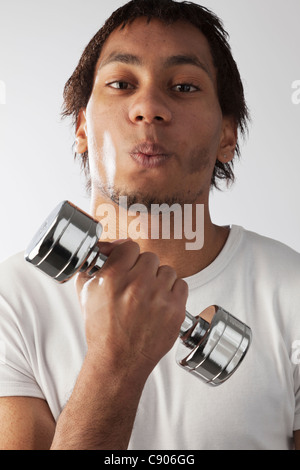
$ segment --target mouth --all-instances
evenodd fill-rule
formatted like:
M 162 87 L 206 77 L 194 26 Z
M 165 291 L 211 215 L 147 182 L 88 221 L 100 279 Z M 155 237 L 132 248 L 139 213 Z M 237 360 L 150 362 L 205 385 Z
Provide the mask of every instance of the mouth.
M 145 142 L 135 146 L 129 153 L 132 159 L 139 165 L 145 168 L 156 168 L 165 164 L 167 160 L 171 157 L 171 154 L 161 145 L 157 143 Z

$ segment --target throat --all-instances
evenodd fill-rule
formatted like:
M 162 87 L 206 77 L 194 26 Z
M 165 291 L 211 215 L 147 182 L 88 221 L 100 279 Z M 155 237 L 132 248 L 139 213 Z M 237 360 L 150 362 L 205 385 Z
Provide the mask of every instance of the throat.
M 186 240 L 141 240 L 139 244 L 140 246 L 141 252 L 150 251 L 155 252 L 158 256 L 160 260 L 160 265 L 168 265 L 174 268 L 179 278 L 187 278 L 201 271 L 207 267 L 218 257 L 225 245 L 230 232 L 230 227 L 221 227 L 213 225 L 213 229 L 210 236 L 204 236 L 205 241 L 201 249 L 191 250 L 187 250 L 185 246 Z

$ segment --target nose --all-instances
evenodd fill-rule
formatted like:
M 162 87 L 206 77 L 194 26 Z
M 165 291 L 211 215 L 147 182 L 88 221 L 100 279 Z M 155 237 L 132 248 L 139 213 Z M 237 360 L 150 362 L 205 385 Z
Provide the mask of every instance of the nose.
M 130 107 L 129 112 L 129 120 L 135 124 L 141 122 L 149 124 L 158 123 L 168 123 L 171 121 L 172 117 L 171 111 L 161 93 L 156 90 L 150 89 L 145 90 L 140 90 L 134 95 L 134 99 Z

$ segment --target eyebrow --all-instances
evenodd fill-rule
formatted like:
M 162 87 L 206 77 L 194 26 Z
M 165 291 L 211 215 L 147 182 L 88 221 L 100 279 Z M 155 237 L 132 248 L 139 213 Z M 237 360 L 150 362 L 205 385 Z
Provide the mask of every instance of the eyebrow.
M 192 65 L 202 69 L 209 77 L 213 81 L 213 77 L 207 65 L 200 61 L 198 57 L 194 55 L 178 54 L 180 55 L 174 55 L 166 58 L 163 64 L 163 68 L 170 68 L 174 66 L 183 65 Z M 130 65 L 141 66 L 143 65 L 143 59 L 135 55 L 128 53 L 112 52 L 109 56 L 100 63 L 98 70 L 110 63 L 118 62 Z
M 200 61 L 198 57 L 194 55 L 190 55 L 180 54 L 182 55 L 177 55 L 171 56 L 166 59 L 164 63 L 164 65 L 166 68 L 179 65 L 192 65 L 202 69 L 212 80 L 212 76 L 210 71 L 208 67 L 201 61 Z
M 141 59 L 139 57 L 129 53 L 124 53 L 112 52 L 111 54 L 99 64 L 98 70 L 110 63 L 118 62 L 126 64 L 133 65 L 141 66 L 143 63 Z

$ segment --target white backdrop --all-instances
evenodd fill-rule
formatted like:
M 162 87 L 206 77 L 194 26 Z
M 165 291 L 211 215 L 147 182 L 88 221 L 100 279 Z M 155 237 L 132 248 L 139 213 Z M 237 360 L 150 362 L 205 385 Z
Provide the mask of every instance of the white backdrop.
M 60 121 L 63 86 L 73 71 L 85 46 L 113 10 L 124 3 L 123 1 L 79 0 L 0 0 L 0 204 L 1 237 L 0 250 L 0 261 L 18 251 L 23 250 L 43 220 L 59 201 L 67 198 L 87 211 L 89 206 L 79 165 L 73 161 L 73 131 L 69 121 Z M 242 148 L 242 160 L 236 164 L 237 181 L 230 191 L 212 193 L 211 208 L 214 222 L 221 224 L 235 223 L 281 241 L 300 251 L 299 181 L 300 167 L 300 91 L 292 86 L 300 86 L 300 62 L 299 58 L 300 30 L 299 26 L 300 10 L 299 0 L 216 0 L 204 0 L 200 3 L 216 12 L 223 20 L 230 35 L 233 52 L 241 73 L 252 118 L 249 137 Z

